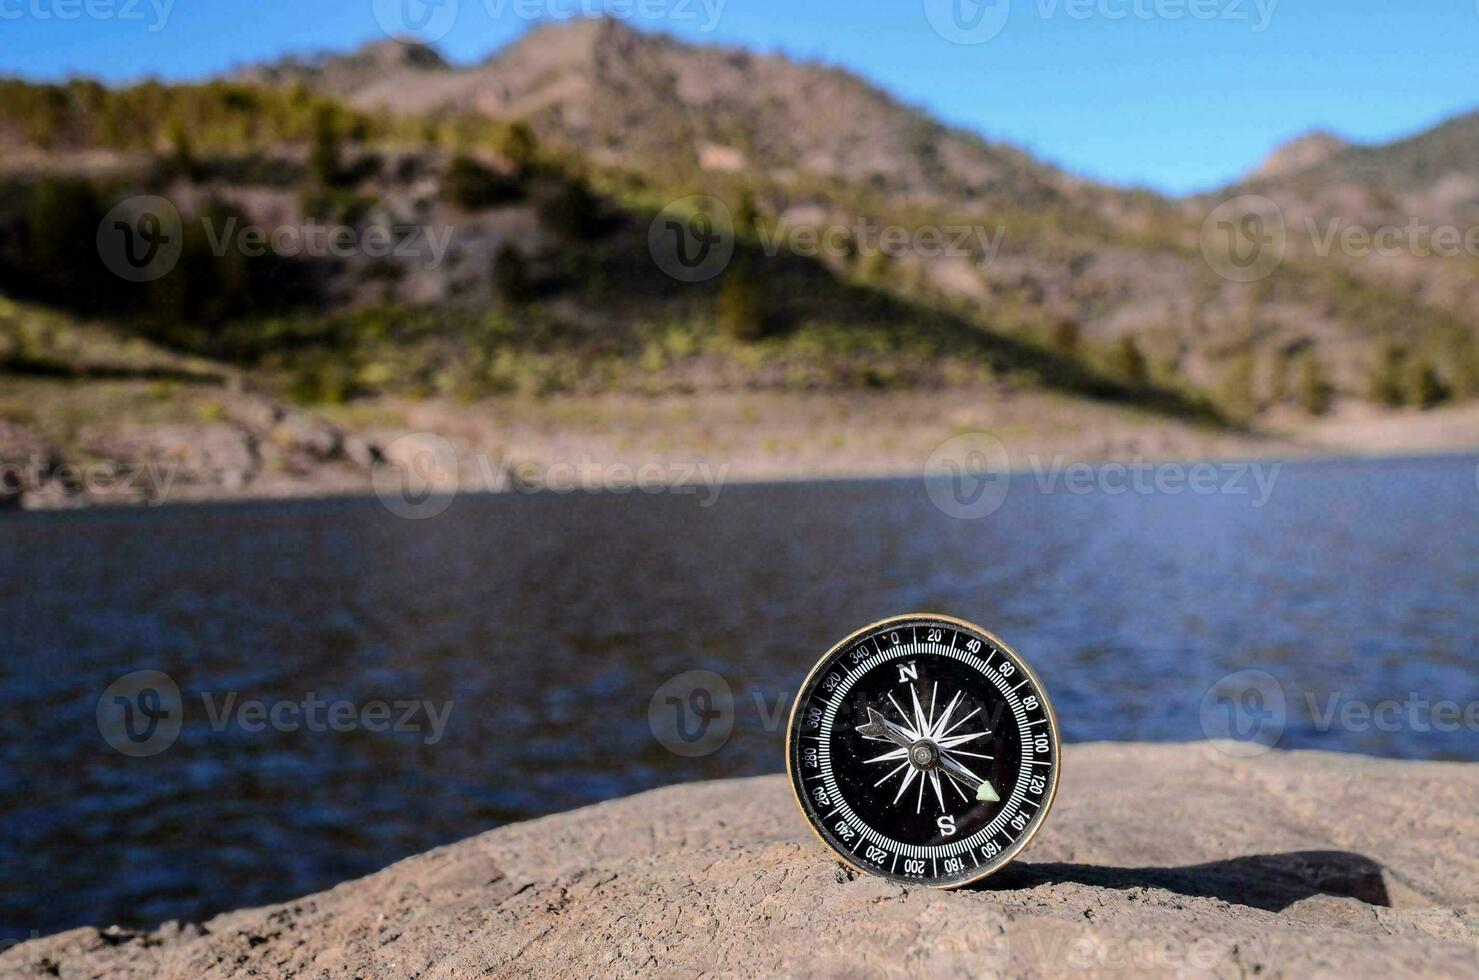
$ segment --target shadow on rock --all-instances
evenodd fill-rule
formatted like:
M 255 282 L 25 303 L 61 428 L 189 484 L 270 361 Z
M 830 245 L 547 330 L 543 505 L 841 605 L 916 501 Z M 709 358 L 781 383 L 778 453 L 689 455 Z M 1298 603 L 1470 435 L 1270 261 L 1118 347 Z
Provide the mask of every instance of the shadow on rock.
M 1379 864 L 1363 855 L 1342 851 L 1304 851 L 1275 854 L 1252 855 L 1188 866 L 1127 868 L 1066 863 L 1014 864 L 975 886 L 982 890 L 1002 890 L 1065 882 L 1115 889 L 1156 888 L 1188 896 L 1213 898 L 1278 913 L 1301 900 L 1320 895 L 1354 898 L 1370 905 L 1389 907 L 1391 903 Z

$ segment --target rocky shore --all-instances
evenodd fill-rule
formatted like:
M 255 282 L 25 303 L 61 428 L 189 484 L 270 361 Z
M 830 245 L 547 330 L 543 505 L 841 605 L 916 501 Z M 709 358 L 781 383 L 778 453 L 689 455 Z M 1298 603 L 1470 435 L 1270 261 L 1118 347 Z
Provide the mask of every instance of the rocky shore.
M 782 776 L 681 785 L 504 828 L 400 862 L 372 876 L 274 907 L 228 913 L 200 925 L 168 923 L 153 932 L 83 928 L 23 944 L 0 955 L 0 975 L 11 977 L 207 977 L 752 976 L 974 976 L 1057 977 L 1076 973 L 1240 977 L 1475 976 L 1479 971 L 1479 766 L 1405 762 L 1300 751 L 1236 760 L 1211 745 L 1090 744 L 1066 749 L 1062 790 L 1051 818 L 1024 858 L 974 889 L 944 893 L 856 875 L 831 858 L 805 827 Z
M 94 404 L 61 398 L 49 383 L 25 389 L 28 421 L 7 420 L 0 399 L 0 510 L 373 494 L 434 475 L 440 491 L 497 492 L 581 482 L 581 489 L 607 489 L 625 473 L 641 471 L 657 481 L 694 481 L 696 469 L 724 483 L 834 478 L 917 477 L 929 466 L 932 454 L 961 433 L 988 433 L 1001 444 L 1006 466 L 1028 474 L 1073 463 L 1274 460 L 1327 456 L 1470 452 L 1479 446 L 1479 405 L 1424 413 L 1337 412 L 1317 426 L 1278 434 L 1212 429 L 1108 405 L 1086 406 L 1042 393 L 960 390 L 929 393 L 711 393 L 700 396 L 572 396 L 496 399 L 480 403 L 384 400 L 309 409 L 227 384 L 169 396 L 163 408 L 140 388 Z

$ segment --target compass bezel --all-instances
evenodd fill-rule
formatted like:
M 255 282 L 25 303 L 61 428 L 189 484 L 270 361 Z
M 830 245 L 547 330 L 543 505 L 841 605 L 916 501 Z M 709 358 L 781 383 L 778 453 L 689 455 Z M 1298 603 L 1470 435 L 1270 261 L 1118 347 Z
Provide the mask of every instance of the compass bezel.
M 1022 655 L 993 632 L 975 623 L 945 614 L 921 612 L 888 617 L 857 629 L 830 647 L 810 669 L 798 690 L 788 719 L 785 746 L 787 780 L 804 821 L 815 837 L 838 859 L 858 872 L 891 880 L 945 890 L 957 889 L 983 880 L 1009 864 L 1030 845 L 1046 822 L 1056 797 L 1062 769 L 1062 749 L 1056 712 L 1041 679 Z M 1012 842 L 970 874 L 944 881 L 889 872 L 859 862 L 828 838 L 801 797 L 800 784 L 796 768 L 798 721 L 821 673 L 832 665 L 837 657 L 865 637 L 904 625 L 919 626 L 926 624 L 940 625 L 977 635 L 988 642 L 1026 677 L 1040 700 L 1048 725 L 1052 748 L 1047 784 L 1037 812 Z

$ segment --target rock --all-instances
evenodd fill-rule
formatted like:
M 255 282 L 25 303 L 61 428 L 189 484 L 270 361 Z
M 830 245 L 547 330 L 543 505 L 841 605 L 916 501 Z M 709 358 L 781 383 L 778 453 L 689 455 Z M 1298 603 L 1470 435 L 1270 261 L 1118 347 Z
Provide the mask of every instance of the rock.
M 381 465 L 374 472 L 377 488 L 395 489 L 400 488 L 413 495 L 425 493 L 449 494 L 470 488 L 468 478 L 478 475 L 471 471 L 465 472 L 455 447 L 445 438 L 430 432 L 407 432 L 383 442 L 379 447 Z
M 303 454 L 318 462 L 330 461 L 341 457 L 344 449 L 344 436 L 341 430 L 329 423 L 302 412 L 286 411 L 270 431 L 270 441 L 290 453 Z
M 233 392 L 233 396 L 225 400 L 223 407 L 226 417 L 239 425 L 260 436 L 270 432 L 277 424 L 284 414 L 284 409 L 270 399 L 255 394 Z
M 106 434 L 90 441 L 89 450 L 112 462 L 114 471 L 121 477 L 143 476 L 148 479 L 131 479 L 128 484 L 135 489 L 142 487 L 151 499 L 164 499 L 173 485 L 207 484 L 238 490 L 255 477 L 260 466 L 253 438 L 232 425 L 217 423 L 204 425 L 164 425 L 140 427 Z
M 0 420 L 0 509 L 20 507 L 24 495 L 38 491 L 62 460 L 58 449 L 42 436 L 30 429 L 17 423 Z
M 355 436 L 347 436 L 344 441 L 344 456 L 355 465 L 365 469 L 370 469 L 384 458 L 378 446 L 362 438 Z
M 374 875 L 284 905 L 224 914 L 197 928 L 172 924 L 148 934 L 80 929 L 22 944 L 0 956 L 0 973 L 8 976 L 373 977 L 562 976 L 1054 976 L 1105 973 L 1242 977 L 1476 975 L 1479 934 L 1479 765 L 1387 761 L 1301 751 L 1237 760 L 1202 745 L 1093 744 L 1068 747 L 1056 809 L 1025 857 L 975 888 L 947 893 L 855 874 L 831 856 L 806 828 L 783 776 L 681 785 L 501 829 L 403 861 Z

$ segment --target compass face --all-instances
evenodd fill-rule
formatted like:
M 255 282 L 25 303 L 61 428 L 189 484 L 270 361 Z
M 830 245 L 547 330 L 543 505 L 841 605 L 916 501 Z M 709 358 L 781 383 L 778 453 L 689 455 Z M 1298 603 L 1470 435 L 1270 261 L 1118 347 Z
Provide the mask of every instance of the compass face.
M 1031 839 L 1047 815 L 1057 786 L 1059 743 L 1055 715 L 1035 675 L 1017 655 L 993 635 L 969 623 L 935 615 L 909 615 L 871 625 L 840 642 L 812 670 L 797 697 L 788 728 L 787 767 L 800 807 L 817 834 L 848 863 L 868 873 L 938 887 L 956 887 L 986 876 L 1009 862 Z

